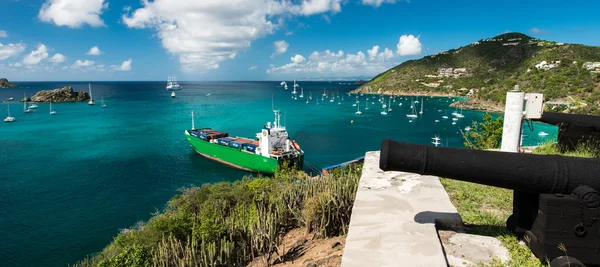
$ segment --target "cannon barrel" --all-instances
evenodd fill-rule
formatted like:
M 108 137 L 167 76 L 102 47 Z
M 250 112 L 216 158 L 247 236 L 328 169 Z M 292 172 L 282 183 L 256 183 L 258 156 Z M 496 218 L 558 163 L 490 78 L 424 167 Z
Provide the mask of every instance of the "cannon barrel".
M 600 129 L 600 117 L 598 116 L 577 114 L 571 114 L 551 112 L 544 112 L 540 119 L 536 119 L 534 120 L 544 122 L 546 123 L 559 126 L 566 123 L 566 124 L 573 125 L 593 127 L 593 128 Z
M 404 143 L 387 139 L 382 142 L 380 158 L 380 168 L 385 171 L 402 171 L 416 173 L 424 175 L 432 175 L 504 188 L 532 194 L 549 193 L 571 193 L 573 189 L 581 185 L 587 185 L 600 192 L 600 159 L 594 159 L 548 155 L 521 154 L 513 153 L 451 148 Z

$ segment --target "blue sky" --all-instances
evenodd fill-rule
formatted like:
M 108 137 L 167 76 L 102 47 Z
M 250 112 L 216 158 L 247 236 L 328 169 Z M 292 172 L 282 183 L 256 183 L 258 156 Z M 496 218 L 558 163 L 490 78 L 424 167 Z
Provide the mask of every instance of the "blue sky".
M 466 1 L 428 0 L 226 0 L 2 0 L 0 22 L 0 76 L 17 81 L 61 80 L 163 80 L 171 73 L 183 80 L 278 80 L 298 78 L 372 76 L 404 61 L 447 50 L 510 31 L 525 33 L 534 37 L 555 41 L 600 46 L 600 22 L 597 13 L 600 8 L 600 1 L 514 0 L 495 1 L 473 0 Z

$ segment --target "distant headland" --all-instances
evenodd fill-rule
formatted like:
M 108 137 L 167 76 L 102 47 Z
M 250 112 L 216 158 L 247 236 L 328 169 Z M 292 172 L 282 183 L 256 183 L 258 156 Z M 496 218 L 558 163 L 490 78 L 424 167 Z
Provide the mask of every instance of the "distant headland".
M 86 92 L 75 92 L 71 86 L 64 86 L 66 87 L 49 90 L 43 90 L 38 92 L 30 98 L 24 99 L 20 102 L 26 101 L 24 100 L 35 102 L 82 102 L 90 100 L 90 95 Z
M 0 88 L 17 88 L 19 87 L 15 84 L 11 83 L 5 78 L 0 78 Z

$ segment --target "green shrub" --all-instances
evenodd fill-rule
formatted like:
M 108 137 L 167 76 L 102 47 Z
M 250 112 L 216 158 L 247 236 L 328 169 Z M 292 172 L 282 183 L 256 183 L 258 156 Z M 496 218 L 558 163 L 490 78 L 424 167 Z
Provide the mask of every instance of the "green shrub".
M 490 114 L 486 113 L 483 116 L 483 121 L 481 122 L 473 121 L 472 126 L 470 131 L 462 132 L 465 147 L 472 149 L 484 149 L 499 148 L 501 144 L 502 137 L 503 123 L 503 117 L 498 117 L 495 121 Z
M 78 262 L 77 266 L 216 266 L 241 266 L 258 256 L 265 255 L 267 261 L 277 248 L 280 236 L 290 228 L 304 227 L 320 236 L 329 237 L 347 233 L 351 211 L 361 172 L 363 165 L 355 165 L 333 171 L 315 180 L 298 177 L 307 177 L 304 173 L 284 167 L 272 178 L 247 178 L 231 183 L 218 183 L 183 189 L 180 194 L 171 199 L 164 211 L 152 217 L 147 223 L 120 233 L 109 246 L 91 259 Z

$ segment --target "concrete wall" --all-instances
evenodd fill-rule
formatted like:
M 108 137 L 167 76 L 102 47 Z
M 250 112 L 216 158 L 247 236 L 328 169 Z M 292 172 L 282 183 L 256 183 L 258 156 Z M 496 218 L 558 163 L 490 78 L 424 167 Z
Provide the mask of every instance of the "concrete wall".
M 456 209 L 451 203 L 447 194 L 437 177 L 400 172 L 383 172 L 379 167 L 379 151 L 366 153 L 364 166 L 354 205 L 341 266 L 346 267 L 385 266 L 448 266 L 438 235 L 435 224 L 437 222 L 460 224 L 462 221 Z

